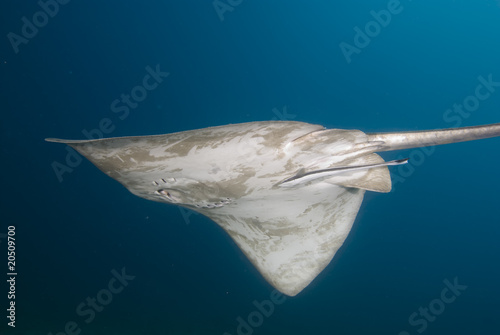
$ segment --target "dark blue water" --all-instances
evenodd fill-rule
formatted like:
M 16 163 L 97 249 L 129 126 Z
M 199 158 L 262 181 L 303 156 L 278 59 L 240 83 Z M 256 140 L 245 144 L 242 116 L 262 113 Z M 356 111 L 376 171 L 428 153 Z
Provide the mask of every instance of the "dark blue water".
M 388 195 L 368 192 L 350 236 L 327 269 L 297 297 L 275 300 L 264 314 L 254 305 L 275 297 L 271 288 L 218 226 L 202 216 L 136 197 L 87 161 L 67 157 L 66 146 L 43 142 L 45 137 L 85 138 L 85 134 L 115 136 L 158 134 L 232 123 L 277 119 L 295 120 L 369 132 L 442 128 L 500 122 L 500 3 L 496 1 L 367 1 L 353 3 L 223 0 L 201 2 L 61 1 L 15 1 L 5 1 L 0 12 L 3 39 L 0 46 L 2 185 L 0 248 L 2 273 L 0 334 L 378 334 L 497 334 L 500 330 L 500 268 L 499 139 L 383 154 L 384 158 L 410 157 L 410 166 L 392 169 L 394 188 Z M 16 259 L 15 328 L 8 325 L 7 252 L 7 226 L 15 226 Z M 123 102 L 121 97 L 142 84 L 149 67 L 162 73 L 151 90 L 134 89 L 138 101 Z M 53 167 L 67 166 L 58 176 Z M 106 303 L 93 302 L 96 296 Z

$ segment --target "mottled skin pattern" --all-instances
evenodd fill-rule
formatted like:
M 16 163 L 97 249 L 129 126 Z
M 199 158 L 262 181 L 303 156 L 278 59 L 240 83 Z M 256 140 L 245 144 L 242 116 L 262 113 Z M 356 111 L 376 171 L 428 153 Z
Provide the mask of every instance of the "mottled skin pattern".
M 424 145 L 441 144 L 441 142 L 428 142 L 438 138 L 444 143 L 449 143 L 449 136 L 435 136 L 424 133 L 366 134 L 357 130 L 325 129 L 321 126 L 298 122 L 272 121 L 239 124 L 208 128 L 163 135 L 115 138 L 98 140 L 76 141 L 49 139 L 49 141 L 67 143 L 77 150 L 104 172 L 121 183 L 133 193 L 146 199 L 183 206 L 196 211 L 212 219 L 226 231 L 270 284 L 287 295 L 294 296 L 307 286 L 329 263 L 348 235 L 360 206 L 365 190 L 388 192 L 392 188 L 389 172 L 384 160 L 374 152 L 419 146 L 419 141 Z M 349 167 L 339 172 L 315 174 L 314 171 L 340 167 Z M 500 130 L 497 126 L 487 130 L 483 137 L 499 136 Z M 303 173 L 308 173 L 308 177 L 301 178 Z M 474 136 L 465 140 L 481 138 Z

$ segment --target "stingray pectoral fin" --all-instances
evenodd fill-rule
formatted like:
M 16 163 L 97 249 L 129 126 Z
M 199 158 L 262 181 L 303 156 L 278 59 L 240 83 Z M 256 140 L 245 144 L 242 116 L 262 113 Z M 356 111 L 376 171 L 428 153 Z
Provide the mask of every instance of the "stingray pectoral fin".
M 278 184 L 278 186 L 283 187 L 291 187 L 299 185 L 304 185 L 310 183 L 314 181 L 320 181 L 334 177 L 338 175 L 371 169 L 395 165 L 407 164 L 408 159 L 401 159 L 387 162 L 350 166 L 332 167 L 334 168 L 323 169 L 306 172 L 302 169 L 298 171 L 295 175 L 286 179 Z
M 324 183 L 307 186 L 298 192 L 294 189 L 284 189 L 279 194 L 250 199 L 233 206 L 229 205 L 219 211 L 206 211 L 202 213 L 218 223 L 230 236 L 267 281 L 276 289 L 290 296 L 294 296 L 304 289 L 329 263 L 343 243 L 350 231 L 363 198 L 364 190 L 347 188 Z

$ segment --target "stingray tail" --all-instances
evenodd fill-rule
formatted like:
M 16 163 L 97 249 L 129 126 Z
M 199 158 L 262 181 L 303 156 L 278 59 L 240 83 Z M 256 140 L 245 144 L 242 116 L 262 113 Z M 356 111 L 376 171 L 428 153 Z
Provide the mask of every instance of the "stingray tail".
M 367 133 L 369 142 L 379 142 L 380 149 L 376 151 L 388 151 L 413 148 L 439 145 L 460 142 L 476 140 L 500 136 L 500 123 L 487 125 L 467 127 L 436 130 L 387 133 Z

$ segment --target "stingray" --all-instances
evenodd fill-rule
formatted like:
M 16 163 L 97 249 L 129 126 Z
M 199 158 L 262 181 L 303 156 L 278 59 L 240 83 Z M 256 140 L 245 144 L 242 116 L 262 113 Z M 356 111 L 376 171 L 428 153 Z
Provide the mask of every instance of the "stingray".
M 88 159 L 102 171 L 125 186 L 133 194 L 146 199 L 185 207 L 208 217 L 222 227 L 268 282 L 276 289 L 289 296 L 294 296 L 304 289 L 330 262 L 350 232 L 366 191 L 385 193 L 391 191 L 391 180 L 388 166 L 408 163 L 406 159 L 385 162 L 377 153 L 387 151 L 452 143 L 500 136 L 500 123 L 482 126 L 425 131 L 381 133 L 365 133 L 359 130 L 327 129 L 319 125 L 288 121 L 270 121 L 226 125 L 161 135 L 85 140 L 46 139 L 47 141 L 68 144 Z

